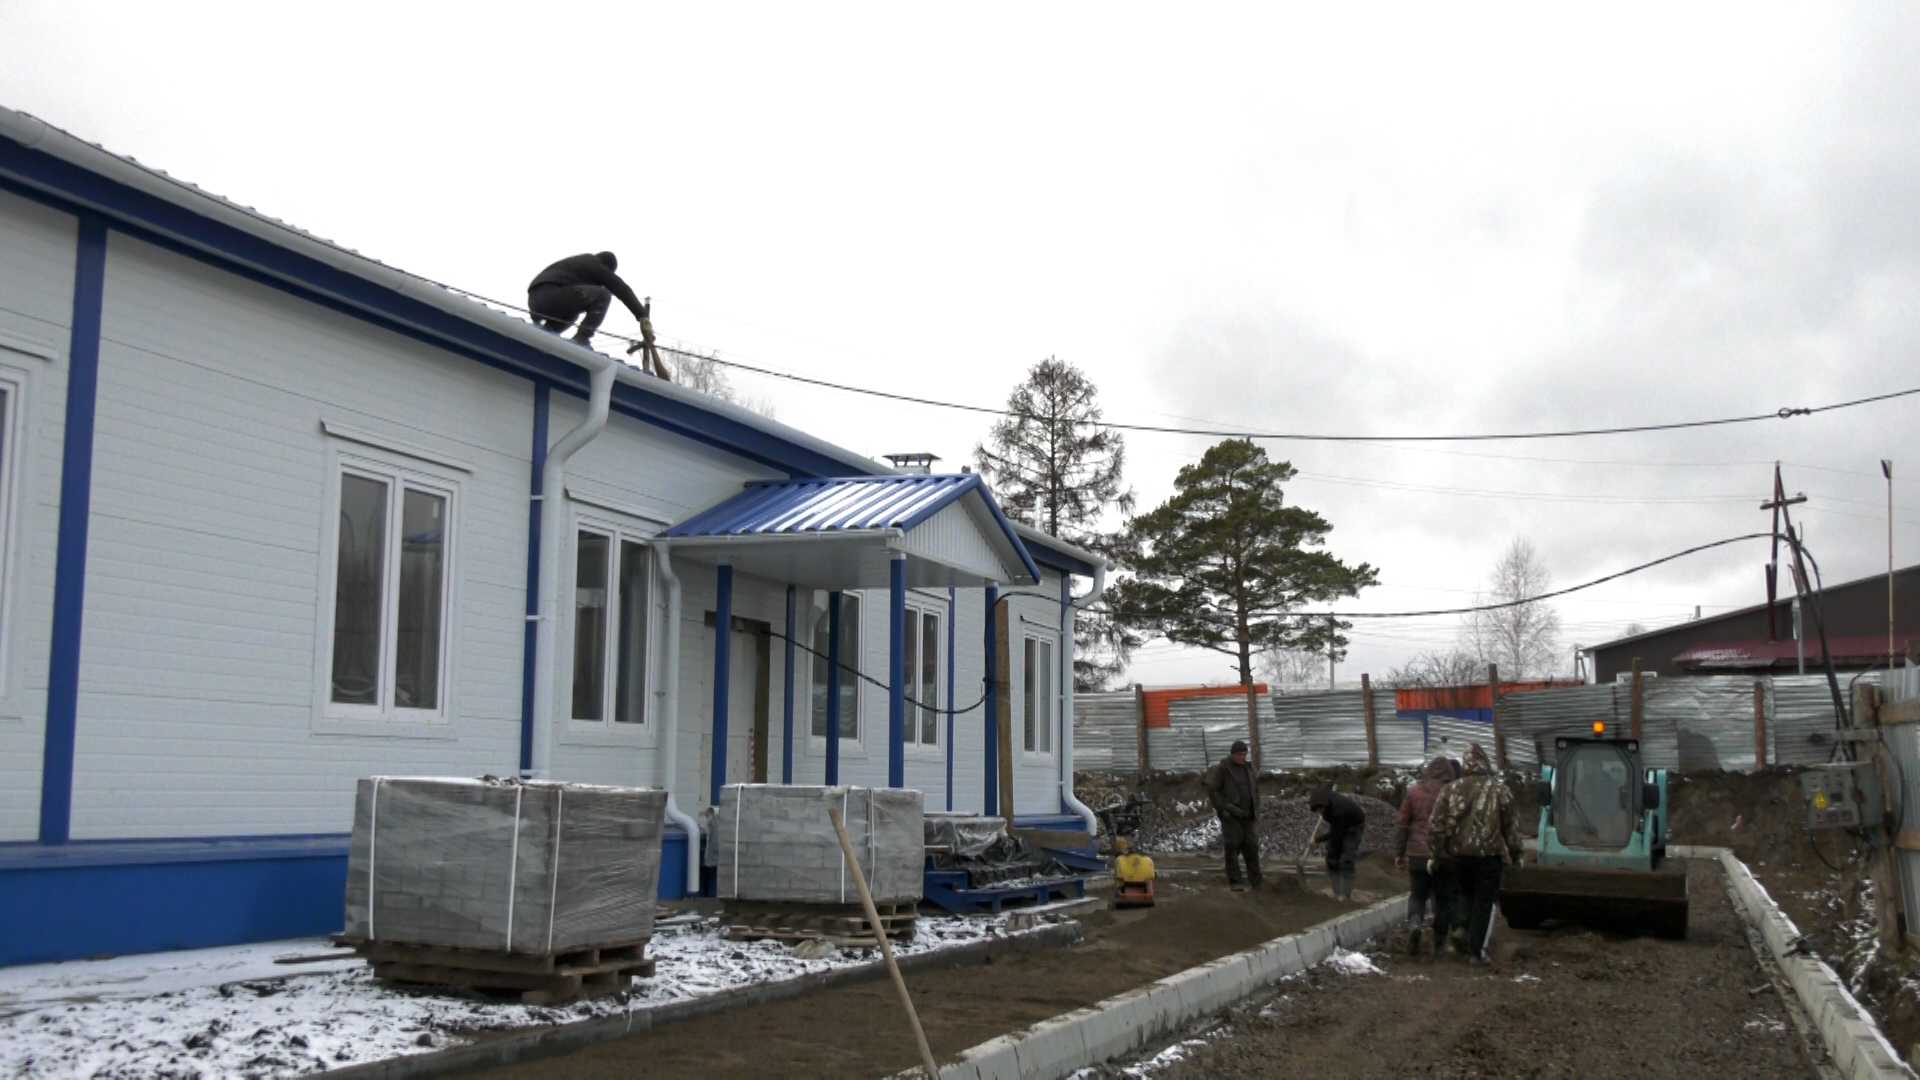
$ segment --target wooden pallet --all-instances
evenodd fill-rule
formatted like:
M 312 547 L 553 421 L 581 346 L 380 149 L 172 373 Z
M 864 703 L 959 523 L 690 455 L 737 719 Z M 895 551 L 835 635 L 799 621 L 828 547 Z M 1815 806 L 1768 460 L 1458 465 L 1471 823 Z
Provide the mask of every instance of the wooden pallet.
M 827 938 L 840 947 L 877 947 L 876 932 L 859 906 L 744 903 L 732 902 L 725 918 L 729 923 L 727 935 L 731 940 L 747 941 L 762 940 L 802 941 L 811 938 Z M 918 916 L 917 903 L 875 904 L 880 924 L 887 936 L 898 941 L 912 941 L 915 935 Z
M 340 940 L 369 962 L 376 978 L 392 983 L 421 984 L 489 995 L 517 996 L 524 1005 L 551 1005 L 612 995 L 626 990 L 632 979 L 652 977 L 656 963 L 645 956 L 646 941 L 573 950 L 543 955 L 386 942 Z

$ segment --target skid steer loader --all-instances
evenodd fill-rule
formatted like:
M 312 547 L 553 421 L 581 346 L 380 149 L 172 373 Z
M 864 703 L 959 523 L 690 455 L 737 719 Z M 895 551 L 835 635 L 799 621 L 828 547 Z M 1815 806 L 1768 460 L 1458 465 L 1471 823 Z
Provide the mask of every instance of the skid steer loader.
M 1595 738 L 1562 737 L 1555 740 L 1556 764 L 1543 769 L 1538 857 L 1506 870 L 1497 901 L 1509 926 L 1530 930 L 1549 920 L 1578 922 L 1595 927 L 1679 939 L 1685 937 L 1689 918 L 1685 867 L 1667 862 L 1667 770 L 1644 768 L 1638 739 L 1605 738 L 1603 726 L 1596 724 Z

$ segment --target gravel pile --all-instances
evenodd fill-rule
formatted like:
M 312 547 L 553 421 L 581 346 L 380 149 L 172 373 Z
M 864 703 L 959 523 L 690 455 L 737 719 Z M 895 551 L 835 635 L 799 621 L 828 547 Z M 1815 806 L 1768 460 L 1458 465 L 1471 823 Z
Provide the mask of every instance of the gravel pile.
M 1307 798 L 1263 796 L 1258 824 L 1263 855 L 1293 860 L 1321 818 L 1307 808 Z M 1150 853 L 1188 853 L 1221 850 L 1220 824 L 1216 816 L 1209 814 L 1186 822 L 1150 825 L 1138 846 Z M 1360 803 L 1367 815 L 1361 851 L 1390 851 L 1397 809 L 1391 804 L 1368 796 L 1349 795 Z M 1315 852 L 1324 853 L 1324 844 L 1315 844 Z

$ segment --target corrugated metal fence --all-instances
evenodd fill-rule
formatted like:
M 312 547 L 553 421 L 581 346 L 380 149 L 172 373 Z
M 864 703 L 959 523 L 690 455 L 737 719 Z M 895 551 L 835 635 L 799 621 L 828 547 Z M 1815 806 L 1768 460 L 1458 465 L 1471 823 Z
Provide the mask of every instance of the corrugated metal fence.
M 1757 681 L 1762 689 L 1769 764 L 1809 764 L 1827 761 L 1833 745 L 1834 718 L 1831 695 L 1823 675 L 1760 678 L 1732 676 L 1646 680 L 1643 685 L 1642 739 L 1648 763 L 1658 767 L 1752 771 L 1755 761 L 1754 693 Z M 1368 761 L 1362 691 L 1344 690 L 1259 696 L 1262 763 L 1276 769 L 1362 764 Z M 1631 686 L 1619 683 L 1512 692 L 1500 697 L 1496 720 L 1506 739 L 1509 763 L 1523 769 L 1551 760 L 1555 736 L 1588 734 L 1597 720 L 1611 732 L 1626 732 L 1631 726 Z M 1246 701 L 1237 695 L 1176 700 L 1169 703 L 1170 726 L 1148 729 L 1148 764 L 1155 770 L 1190 771 L 1201 769 L 1224 756 L 1232 740 L 1247 737 Z M 1493 725 L 1439 714 L 1397 714 L 1393 690 L 1373 690 L 1376 738 L 1382 765 L 1411 767 L 1436 754 L 1459 755 L 1471 741 L 1493 751 Z M 1075 769 L 1086 771 L 1136 771 L 1139 767 L 1139 712 L 1134 690 L 1076 695 Z M 1878 672 L 1865 675 L 1861 681 L 1879 681 Z

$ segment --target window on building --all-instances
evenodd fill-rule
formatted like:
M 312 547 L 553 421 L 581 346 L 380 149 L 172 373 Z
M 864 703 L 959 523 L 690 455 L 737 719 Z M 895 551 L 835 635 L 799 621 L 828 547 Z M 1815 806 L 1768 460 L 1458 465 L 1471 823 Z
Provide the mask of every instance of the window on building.
M 941 698 L 940 661 L 945 649 L 940 616 L 932 611 L 910 606 L 906 611 L 903 664 L 906 676 L 905 693 L 907 702 L 903 726 L 903 739 L 907 744 L 934 747 L 939 745 Z
M 576 534 L 574 595 L 572 717 L 576 723 L 640 724 L 644 723 L 652 589 L 650 549 L 639 539 L 612 528 L 581 527 Z
M 859 594 L 847 593 L 841 597 L 840 696 L 839 737 L 844 740 L 859 740 L 859 676 L 861 600 Z M 813 737 L 824 739 L 827 731 L 827 715 L 830 630 L 830 613 L 823 608 L 816 616 L 813 633 L 811 704 L 812 708 L 811 731 Z
M 1050 639 L 1024 637 L 1023 642 L 1023 746 L 1025 751 L 1038 754 L 1051 754 L 1054 707 L 1053 685 L 1054 681 L 1053 655 L 1055 643 Z
M 356 465 L 341 471 L 335 562 L 330 701 L 343 712 L 421 718 L 443 714 L 450 545 L 453 492 L 449 487 L 396 471 Z
M 12 621 L 4 615 L 10 610 L 10 572 L 11 521 L 15 499 L 16 468 L 21 385 L 16 374 L 0 368 L 0 626 L 10 626 Z M 4 661 L 7 653 L 11 651 L 11 643 L 0 639 L 0 673 L 12 666 Z M 0 675 L 0 694 L 12 690 L 4 677 Z

